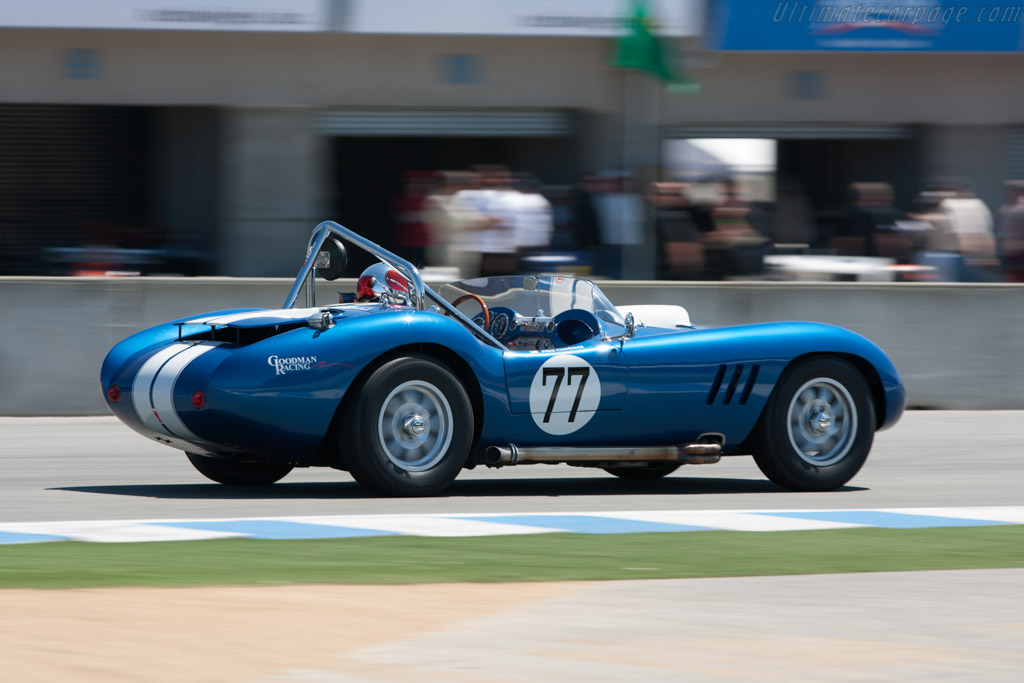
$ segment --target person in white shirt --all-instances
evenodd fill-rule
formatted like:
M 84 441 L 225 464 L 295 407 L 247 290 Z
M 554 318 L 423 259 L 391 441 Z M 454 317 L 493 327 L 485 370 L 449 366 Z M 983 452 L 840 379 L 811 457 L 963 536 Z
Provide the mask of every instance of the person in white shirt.
M 975 280 L 982 276 L 982 269 L 995 266 L 996 246 L 993 225 L 993 216 L 986 204 L 966 185 L 961 184 L 953 189 L 952 196 L 946 198 L 941 201 L 938 208 L 941 213 L 948 217 L 953 234 L 957 238 L 963 265 L 962 279 Z
M 475 277 L 481 274 L 483 269 L 483 252 L 493 221 L 490 213 L 495 194 L 495 190 L 482 187 L 480 177 L 476 174 L 472 174 L 466 186 L 452 195 L 449 205 L 457 230 L 451 245 L 452 262 L 459 267 L 462 277 Z
M 459 171 L 441 172 L 442 184 L 426 200 L 425 219 L 430 237 L 428 259 L 431 264 L 441 266 L 455 266 L 464 278 L 475 277 L 479 271 L 479 251 L 477 243 L 477 232 L 486 223 L 486 216 L 476 210 L 474 204 L 464 195 L 461 201 L 456 201 L 455 196 L 461 191 L 479 188 L 479 179 L 474 173 Z
M 516 246 L 521 256 L 525 252 L 548 250 L 554 228 L 552 207 L 549 201 L 538 191 L 536 178 L 529 174 L 525 174 L 518 178 L 517 186 L 518 190 L 515 202 L 517 209 L 515 220 Z
M 492 173 L 484 178 L 482 188 L 462 190 L 454 195 L 453 202 L 460 210 L 474 211 L 484 217 L 483 222 L 472 235 L 472 246 L 467 242 L 466 248 L 474 248 L 479 255 L 479 275 L 486 276 L 514 273 L 516 268 L 516 255 L 514 218 L 516 209 L 511 194 L 511 178 L 505 173 Z

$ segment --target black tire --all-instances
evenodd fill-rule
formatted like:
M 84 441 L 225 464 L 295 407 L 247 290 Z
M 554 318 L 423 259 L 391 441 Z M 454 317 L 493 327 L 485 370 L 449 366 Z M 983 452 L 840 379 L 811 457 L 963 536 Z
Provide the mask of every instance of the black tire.
M 875 429 L 875 414 L 870 390 L 864 377 L 849 363 L 834 357 L 814 357 L 801 362 L 786 370 L 773 392 L 760 419 L 754 454 L 757 465 L 771 481 L 784 488 L 797 491 L 826 491 L 841 487 L 854 477 L 866 461 L 872 445 Z
M 294 467 L 284 463 L 241 461 L 233 459 L 219 458 L 190 453 L 185 453 L 189 460 L 198 471 L 209 479 L 222 484 L 237 486 L 259 486 L 273 484 L 288 474 Z
M 650 463 L 645 465 L 633 466 L 623 466 L 602 468 L 607 472 L 622 479 L 633 480 L 652 480 L 662 478 L 674 472 L 680 467 L 680 463 L 663 462 L 659 463 Z
M 439 493 L 451 484 L 465 464 L 472 444 L 474 429 L 473 412 L 467 392 L 453 372 L 437 361 L 419 356 L 408 356 L 389 361 L 374 371 L 349 407 L 338 431 L 339 448 L 347 453 L 346 463 L 351 474 L 360 485 L 376 493 L 395 496 L 424 496 Z

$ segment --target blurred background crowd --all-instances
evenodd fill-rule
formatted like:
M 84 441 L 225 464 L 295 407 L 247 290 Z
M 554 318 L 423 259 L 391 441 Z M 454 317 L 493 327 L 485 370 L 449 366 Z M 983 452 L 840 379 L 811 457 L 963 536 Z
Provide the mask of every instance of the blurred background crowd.
M 893 279 L 990 282 L 1003 281 L 1024 282 L 1024 181 L 1006 181 L 1007 199 L 995 214 L 977 197 L 966 178 L 936 179 L 924 187 L 908 208 L 895 207 L 893 187 L 885 182 L 858 182 L 848 185 L 846 202 L 815 213 L 808 198 L 793 182 L 776 202 L 749 200 L 736 180 L 705 181 L 698 187 L 682 181 L 655 181 L 643 189 L 632 174 L 613 171 L 583 175 L 575 185 L 542 186 L 534 175 L 498 168 L 470 171 L 408 172 L 403 192 L 395 201 L 392 242 L 396 251 L 416 265 L 467 277 L 515 272 L 570 272 L 605 278 L 622 278 L 626 246 L 644 245 L 646 223 L 652 226 L 656 249 L 656 279 L 705 280 L 799 276 L 797 262 L 770 258 L 776 255 L 805 255 L 810 266 L 829 264 L 820 257 L 838 256 L 832 263 L 873 265 Z M 783 264 L 783 272 L 770 272 L 771 263 Z M 874 259 L 860 262 L 847 257 Z M 811 269 L 803 274 L 825 272 Z
M 276 0 L 222 0 L 213 11 L 204 2 L 40 0 L 0 7 L 0 142 L 0 275 L 104 275 L 113 273 L 261 276 L 294 275 L 296 253 L 317 221 L 333 218 L 440 276 L 463 277 L 513 272 L 570 272 L 600 278 L 695 280 L 784 278 L 931 281 L 1024 282 L 1024 94 L 1014 87 L 1024 60 L 1020 7 L 963 0 L 973 22 L 945 22 L 949 2 L 921 0 L 896 17 L 866 17 L 848 0 L 811 4 L 724 0 L 293 0 L 284 12 Z

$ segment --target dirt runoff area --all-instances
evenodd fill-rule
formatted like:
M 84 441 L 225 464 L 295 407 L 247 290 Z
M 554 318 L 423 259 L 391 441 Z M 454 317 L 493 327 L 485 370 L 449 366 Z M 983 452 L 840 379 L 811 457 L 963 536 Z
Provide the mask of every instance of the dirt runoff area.
M 295 680 L 291 672 L 336 669 L 340 658 L 354 650 L 441 631 L 463 622 L 573 591 L 575 584 L 438 584 L 399 586 L 312 586 L 78 589 L 66 590 L 0 590 L 0 679 L 22 683 L 64 681 L 80 683 L 119 682 Z
M 384 586 L 288 586 L 158 589 L 0 590 L 0 680 L 18 682 L 217 681 L 331 683 L 378 681 L 525 683 L 554 680 L 592 683 L 704 681 L 974 681 L 1020 683 L 1024 670 L 1024 568 L 979 570 L 547 583 Z

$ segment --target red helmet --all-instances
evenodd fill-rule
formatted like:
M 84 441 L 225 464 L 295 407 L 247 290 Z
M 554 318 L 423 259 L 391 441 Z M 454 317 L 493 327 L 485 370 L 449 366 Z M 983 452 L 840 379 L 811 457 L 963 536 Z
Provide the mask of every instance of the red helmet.
M 406 298 L 410 290 L 410 283 L 399 271 L 384 263 L 377 263 L 365 269 L 359 278 L 357 283 L 356 300 L 360 302 L 373 301 L 379 301 L 385 293 L 401 298 Z

